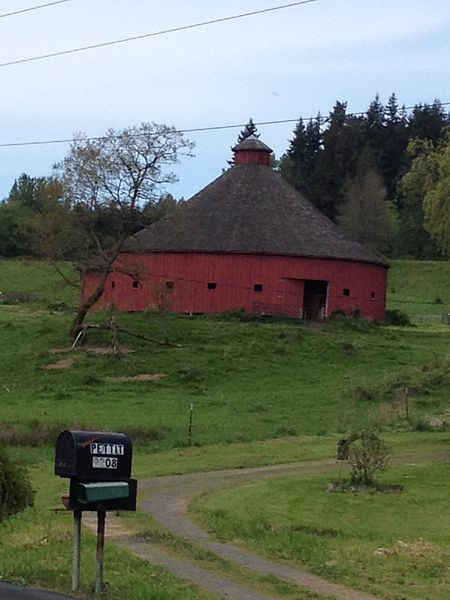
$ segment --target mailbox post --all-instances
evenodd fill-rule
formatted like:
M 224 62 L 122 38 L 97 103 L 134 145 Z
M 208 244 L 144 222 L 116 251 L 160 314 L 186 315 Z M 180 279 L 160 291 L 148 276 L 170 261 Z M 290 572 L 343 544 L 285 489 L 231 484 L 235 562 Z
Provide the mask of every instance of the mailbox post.
M 132 444 L 130 438 L 124 433 L 66 430 L 59 434 L 56 444 L 55 461 L 55 474 L 71 480 L 67 508 L 74 512 L 74 536 L 72 582 L 72 592 L 79 590 L 80 570 L 81 522 L 83 511 L 97 511 L 97 551 L 95 592 L 101 593 L 103 588 L 104 540 L 106 511 L 136 511 L 137 480 L 131 478 L 132 454 Z

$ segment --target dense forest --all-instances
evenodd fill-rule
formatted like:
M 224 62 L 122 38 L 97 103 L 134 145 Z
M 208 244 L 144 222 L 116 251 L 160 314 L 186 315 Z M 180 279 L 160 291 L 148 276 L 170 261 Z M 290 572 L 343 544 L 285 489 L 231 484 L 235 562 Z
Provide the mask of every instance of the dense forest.
M 399 105 L 394 93 L 385 105 L 376 97 L 364 114 L 348 114 L 346 102 L 337 102 L 327 118 L 319 116 L 306 122 L 299 119 L 288 148 L 280 161 L 279 167 L 284 177 L 329 217 L 340 225 L 349 236 L 391 257 L 409 257 L 417 259 L 435 259 L 446 257 L 448 248 L 443 222 L 450 223 L 450 188 L 445 202 L 445 178 L 450 178 L 450 162 L 445 170 L 445 154 L 448 144 L 449 115 L 437 99 L 432 105 L 418 104 L 409 112 Z M 440 200 L 435 196 L 436 187 L 440 187 Z
M 354 114 L 347 111 L 347 103 L 337 101 L 329 115 L 307 120 L 299 119 L 285 153 L 274 165 L 291 184 L 345 231 L 349 237 L 358 240 L 389 257 L 408 257 L 418 259 L 445 259 L 450 251 L 450 149 L 449 134 L 450 116 L 438 100 L 430 104 L 418 104 L 410 110 L 400 107 L 394 93 L 385 105 L 376 96 L 365 113 Z M 59 232 L 63 240 L 57 247 L 63 249 L 60 258 L 75 259 L 80 245 L 80 228 L 69 226 L 76 220 L 78 224 L 89 215 L 89 231 L 95 233 L 95 242 L 112 240 L 123 216 L 117 201 L 95 206 L 73 201 L 64 186 L 64 181 L 56 171 L 52 177 L 32 178 L 23 173 L 15 182 L 8 197 L 0 203 L 0 256 L 55 256 L 55 244 L 50 252 L 48 246 L 55 236 L 48 236 L 48 221 L 55 221 L 54 230 Z M 159 219 L 175 207 L 177 202 L 171 195 L 148 197 L 144 203 L 136 203 L 127 215 L 127 227 L 130 233 Z M 251 134 L 259 135 L 251 118 L 239 135 L 238 142 Z

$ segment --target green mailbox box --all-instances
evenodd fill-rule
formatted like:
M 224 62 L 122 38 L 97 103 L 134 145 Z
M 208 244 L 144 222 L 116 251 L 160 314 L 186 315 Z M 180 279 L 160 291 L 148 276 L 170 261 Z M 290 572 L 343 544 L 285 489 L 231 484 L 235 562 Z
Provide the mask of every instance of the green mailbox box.
M 130 493 L 130 487 L 128 482 L 102 482 L 90 483 L 77 483 L 76 488 L 76 494 L 78 502 L 85 504 L 128 498 Z
M 122 481 L 103 482 L 82 481 L 75 479 L 71 479 L 70 485 L 69 502 L 69 510 L 96 511 L 100 510 L 107 511 L 136 511 L 136 503 L 137 481 L 133 479 Z

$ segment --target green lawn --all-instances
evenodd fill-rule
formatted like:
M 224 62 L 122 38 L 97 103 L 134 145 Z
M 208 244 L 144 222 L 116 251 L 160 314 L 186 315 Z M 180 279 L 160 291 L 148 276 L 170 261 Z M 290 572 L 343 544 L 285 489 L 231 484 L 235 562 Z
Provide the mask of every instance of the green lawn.
M 393 469 L 380 479 L 385 483 L 403 484 L 404 490 L 398 493 L 352 494 L 325 492 L 330 476 L 293 477 L 250 483 L 203 495 L 193 503 L 192 512 L 196 519 L 221 539 L 248 546 L 256 551 L 272 558 L 306 566 L 317 574 L 379 595 L 386 600 L 447 600 L 450 581 L 450 571 L 448 567 L 450 559 L 450 523 L 447 517 L 450 510 L 450 502 L 447 464 L 408 466 Z
M 25 292 L 34 294 L 38 303 L 45 304 L 52 304 L 65 303 L 71 306 L 75 305 L 77 297 L 77 290 L 66 283 L 53 266 L 41 261 L 25 259 L 0 259 L 0 292 Z M 65 276 L 76 282 L 77 278 L 70 265 L 65 264 L 59 266 Z
M 450 313 L 450 262 L 445 261 L 427 261 L 397 260 L 391 262 L 388 277 L 389 284 L 388 289 L 388 306 L 406 312 L 414 320 L 423 323 L 442 323 L 443 317 Z M 443 318 L 446 324 L 447 319 Z

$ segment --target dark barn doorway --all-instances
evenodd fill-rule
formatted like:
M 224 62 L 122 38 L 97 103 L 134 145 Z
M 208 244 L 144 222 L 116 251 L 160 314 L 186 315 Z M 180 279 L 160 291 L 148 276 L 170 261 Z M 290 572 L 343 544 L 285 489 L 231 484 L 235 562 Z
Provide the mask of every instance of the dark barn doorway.
M 319 280 L 305 280 L 304 283 L 303 310 L 303 317 L 308 320 L 316 321 L 324 319 L 326 315 L 327 305 L 328 283 L 327 281 Z

